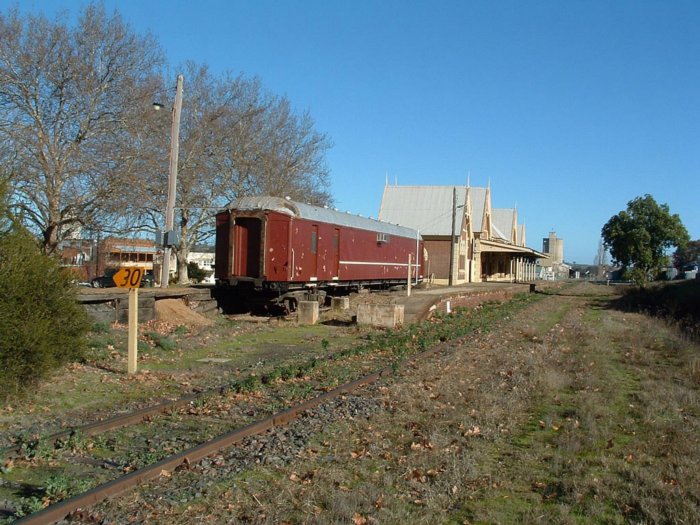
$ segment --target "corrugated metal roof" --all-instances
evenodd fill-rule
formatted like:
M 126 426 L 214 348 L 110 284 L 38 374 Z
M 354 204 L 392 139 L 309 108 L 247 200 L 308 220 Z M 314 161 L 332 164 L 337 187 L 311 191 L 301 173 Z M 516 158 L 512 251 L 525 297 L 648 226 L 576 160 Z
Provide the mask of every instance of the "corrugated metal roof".
M 384 191 L 379 216 L 380 220 L 403 225 L 419 230 L 422 235 L 433 235 L 450 236 L 452 232 L 451 220 L 452 214 L 453 190 L 456 189 L 456 202 L 458 208 L 455 219 L 455 232 L 459 233 L 461 229 L 463 210 L 465 204 L 466 186 L 396 186 L 386 185 Z
M 500 209 L 494 208 L 491 213 L 493 234 L 498 237 L 509 242 L 513 242 L 512 233 L 515 209 Z
M 483 225 L 484 209 L 486 205 L 487 188 L 479 187 L 470 187 L 470 198 L 472 206 L 472 228 L 473 232 L 483 232 Z
M 525 225 L 520 223 L 517 227 L 517 244 L 520 246 L 524 246 L 526 245 L 525 232 Z
M 272 196 L 253 196 L 240 198 L 230 203 L 226 208 L 230 210 L 249 211 L 257 211 L 262 210 L 273 211 L 291 216 L 327 223 L 411 238 L 415 238 L 419 235 L 417 231 L 408 227 L 359 216 L 329 208 L 315 206 Z

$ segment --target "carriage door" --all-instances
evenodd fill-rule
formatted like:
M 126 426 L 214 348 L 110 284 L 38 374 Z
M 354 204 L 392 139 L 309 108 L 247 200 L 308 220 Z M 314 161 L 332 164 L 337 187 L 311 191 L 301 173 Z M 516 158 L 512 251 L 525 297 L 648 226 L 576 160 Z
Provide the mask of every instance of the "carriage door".
M 318 232 L 318 226 L 313 224 L 312 228 L 311 249 L 311 262 L 310 275 L 313 279 L 317 278 L 318 274 L 318 239 L 319 241 Z
M 247 277 L 256 278 L 260 277 L 260 259 L 262 239 L 261 238 L 261 220 L 256 218 L 236 218 L 234 230 L 234 262 L 233 275 L 241 277 Z
M 268 218 L 267 227 L 268 232 L 267 235 L 268 243 L 266 247 L 265 264 L 265 276 L 267 280 L 276 281 L 285 281 L 289 279 L 292 274 L 288 259 L 288 253 L 290 222 L 288 218 L 281 219 L 271 216 Z
M 331 278 L 335 279 L 339 278 L 340 252 L 340 229 L 336 228 L 333 235 L 332 250 L 331 258 L 332 270 Z

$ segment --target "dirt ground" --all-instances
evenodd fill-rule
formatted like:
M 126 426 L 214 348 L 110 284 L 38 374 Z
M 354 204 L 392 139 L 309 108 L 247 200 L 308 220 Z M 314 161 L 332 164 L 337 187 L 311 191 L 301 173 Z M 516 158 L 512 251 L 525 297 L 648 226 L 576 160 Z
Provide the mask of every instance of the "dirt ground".
M 208 327 L 213 325 L 214 321 L 194 311 L 180 299 L 163 299 L 155 302 L 155 313 L 157 321 L 168 323 L 174 327 L 181 326 L 196 327 Z

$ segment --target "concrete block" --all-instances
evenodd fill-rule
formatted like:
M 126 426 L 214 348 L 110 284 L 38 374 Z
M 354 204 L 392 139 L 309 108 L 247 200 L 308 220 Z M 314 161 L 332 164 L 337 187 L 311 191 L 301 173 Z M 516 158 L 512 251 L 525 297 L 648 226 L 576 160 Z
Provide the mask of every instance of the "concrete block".
M 311 325 L 317 324 L 319 317 L 319 303 L 316 301 L 300 301 L 298 304 L 298 321 L 300 324 Z
M 362 303 L 357 305 L 357 323 L 361 325 L 372 325 L 372 308 L 371 310 L 372 305 Z
M 404 305 L 393 305 L 395 304 L 386 305 L 358 304 L 357 321 L 358 324 L 370 325 L 376 327 L 393 328 L 404 323 Z
M 349 297 L 333 297 L 331 304 L 332 310 L 348 310 L 350 306 L 350 302 Z
M 357 311 L 357 323 L 360 325 L 372 325 L 372 305 L 363 303 L 358 304 Z

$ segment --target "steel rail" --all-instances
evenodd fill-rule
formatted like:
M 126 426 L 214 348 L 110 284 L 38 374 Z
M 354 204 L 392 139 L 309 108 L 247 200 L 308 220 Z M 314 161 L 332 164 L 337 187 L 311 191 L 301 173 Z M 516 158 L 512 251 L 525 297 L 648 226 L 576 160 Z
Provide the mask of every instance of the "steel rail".
M 179 398 L 154 405 L 116 416 L 60 431 L 41 439 L 42 442 L 53 444 L 58 440 L 68 438 L 74 433 L 78 432 L 85 436 L 91 436 L 140 422 L 153 415 L 160 414 L 186 406 L 202 397 L 222 392 L 220 388 L 183 396 Z M 0 449 L 0 458 L 15 457 L 21 453 L 21 446 Z
M 171 471 L 182 465 L 189 465 L 241 441 L 246 438 L 262 433 L 272 428 L 285 425 L 296 418 L 303 412 L 339 396 L 373 383 L 386 376 L 394 374 L 396 370 L 418 360 L 439 352 L 452 343 L 446 342 L 404 360 L 398 367 L 391 365 L 356 380 L 344 384 L 334 389 L 259 421 L 220 436 L 202 444 L 186 450 L 114 480 L 98 486 L 84 493 L 51 505 L 47 508 L 13 522 L 19 525 L 48 525 L 64 519 L 72 513 L 82 508 L 90 506 L 117 495 Z

